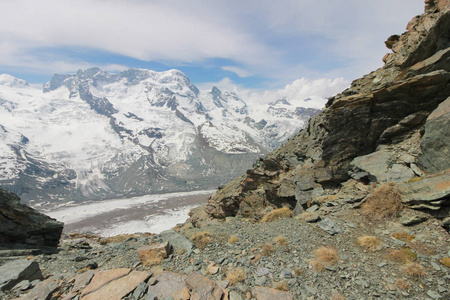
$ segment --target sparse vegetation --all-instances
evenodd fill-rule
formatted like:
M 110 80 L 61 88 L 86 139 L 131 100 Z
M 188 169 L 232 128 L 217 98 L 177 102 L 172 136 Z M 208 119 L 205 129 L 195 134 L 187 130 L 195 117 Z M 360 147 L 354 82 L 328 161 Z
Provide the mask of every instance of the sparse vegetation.
M 334 264 L 339 261 L 339 257 L 336 249 L 333 248 L 329 246 L 325 247 L 326 246 L 314 250 L 315 259 L 311 260 L 310 263 L 311 265 L 315 270 L 320 272 L 324 270 L 327 265 L 331 265 Z
M 210 233 L 205 231 L 206 232 L 199 232 L 194 234 L 190 239 L 193 244 L 198 248 L 200 249 L 204 249 L 211 241 L 211 235 Z
M 231 270 L 227 272 L 226 280 L 229 281 L 230 284 L 233 285 L 237 284 L 237 283 L 245 281 L 246 276 L 243 268 L 236 268 L 238 269 Z
M 414 177 L 410 179 L 406 182 L 408 183 L 412 183 L 421 181 L 423 178 L 424 177 Z
M 228 242 L 228 243 L 233 244 L 235 243 L 240 239 L 236 236 L 233 235 L 229 237 Z
M 420 264 L 416 263 L 408 263 L 402 268 L 403 273 L 413 278 L 420 278 L 426 275 L 426 271 L 425 270 Z
M 333 294 L 331 300 L 345 300 L 345 298 L 342 294 L 338 293 L 334 293 L 336 294 Z
M 261 247 L 261 255 L 266 256 L 270 255 L 274 250 L 273 245 L 271 244 L 266 244 Z
M 406 280 L 402 279 L 398 279 L 397 281 L 396 279 L 395 285 L 401 290 L 406 290 L 410 288 L 410 285 Z
M 295 266 L 294 271 L 295 275 L 297 276 L 301 276 L 303 273 L 304 272 L 303 269 L 296 267 Z
M 282 281 L 277 283 L 275 288 L 278 290 L 283 291 L 289 291 L 289 288 L 286 282 Z
M 287 240 L 283 235 L 280 235 L 276 237 L 275 236 L 274 240 L 276 244 L 286 246 L 289 244 Z
M 410 235 L 405 232 L 401 232 L 397 233 L 393 233 L 392 236 L 397 239 L 406 242 L 411 242 L 415 237 L 414 235 Z
M 447 267 L 450 268 L 450 259 L 449 257 L 445 257 L 441 259 L 440 262 Z
M 285 207 L 277 209 L 271 211 L 265 215 L 263 217 L 261 220 L 262 223 L 267 222 L 271 222 L 278 219 L 287 218 L 292 218 L 293 214 L 293 213 L 289 208 Z
M 400 193 L 395 189 L 395 184 L 391 183 L 387 183 L 382 185 L 375 189 L 372 195 L 367 198 L 365 202 L 361 206 L 361 210 L 362 214 L 371 219 L 377 221 L 391 219 L 397 217 L 398 213 L 402 210 L 403 206 Z
M 358 239 L 357 243 L 362 247 L 368 249 L 366 250 L 374 251 L 379 247 L 380 243 L 380 242 L 377 237 L 373 236 L 363 236 L 359 238 Z
M 336 249 L 328 246 L 326 247 L 321 247 L 313 251 L 316 258 L 320 261 L 325 263 L 326 264 L 333 264 L 339 261 L 339 257 Z
M 393 250 L 387 255 L 387 259 L 397 262 L 401 263 L 405 263 L 412 262 L 417 260 L 417 254 L 416 254 L 409 248 L 404 248 L 400 249 Z

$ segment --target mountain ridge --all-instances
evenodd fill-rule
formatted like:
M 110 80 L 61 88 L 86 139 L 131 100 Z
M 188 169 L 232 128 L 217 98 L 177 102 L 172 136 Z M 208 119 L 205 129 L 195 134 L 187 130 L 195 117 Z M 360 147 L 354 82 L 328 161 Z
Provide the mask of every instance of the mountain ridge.
M 9 166 L 10 177 L 4 166 L 2 181 L 3 186 L 18 194 L 27 202 L 37 206 L 40 202 L 76 201 L 141 195 L 148 193 L 169 192 L 200 189 L 209 189 L 225 183 L 249 168 L 248 163 L 278 144 L 301 127 L 307 118 L 319 111 L 315 109 L 294 112 L 296 107 L 291 108 L 290 116 L 269 112 L 270 105 L 260 108 L 265 118 L 255 122 L 249 110 L 248 105 L 233 92 L 221 91 L 216 87 L 206 91 L 200 91 L 181 71 L 173 70 L 158 72 L 142 69 L 131 69 L 118 73 L 108 73 L 96 67 L 70 74 L 55 74 L 50 82 L 45 84 L 42 92 L 29 86 L 26 82 L 8 75 L 2 75 L 4 84 L 0 86 L 0 112 L 2 120 L 5 153 L 9 152 L 7 165 L 16 165 L 14 173 Z M 27 139 L 28 143 L 18 143 L 12 132 L 17 132 Z M 6 137 L 7 132 L 16 143 L 11 144 Z M 228 169 L 230 174 L 223 174 L 222 169 Z

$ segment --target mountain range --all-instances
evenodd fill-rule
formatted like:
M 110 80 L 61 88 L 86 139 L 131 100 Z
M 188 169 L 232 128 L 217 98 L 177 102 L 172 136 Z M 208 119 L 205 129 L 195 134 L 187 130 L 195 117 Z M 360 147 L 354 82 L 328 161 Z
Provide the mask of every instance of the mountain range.
M 119 197 L 126 197 L 151 193 L 170 192 L 212 188 L 225 183 L 244 172 L 256 159 L 277 147 L 304 126 L 309 118 L 317 114 L 327 101 L 323 98 L 316 97 L 299 100 L 283 98 L 268 104 L 248 104 L 233 92 L 222 91 L 216 87 L 205 91 L 200 90 L 181 72 L 177 70 L 158 72 L 142 69 L 131 69 L 118 73 L 108 73 L 95 67 L 72 74 L 57 74 L 40 89 L 32 87 L 25 81 L 6 74 L 0 75 L 0 185 L 20 195 L 24 202 L 34 206 L 56 205 L 73 201 Z

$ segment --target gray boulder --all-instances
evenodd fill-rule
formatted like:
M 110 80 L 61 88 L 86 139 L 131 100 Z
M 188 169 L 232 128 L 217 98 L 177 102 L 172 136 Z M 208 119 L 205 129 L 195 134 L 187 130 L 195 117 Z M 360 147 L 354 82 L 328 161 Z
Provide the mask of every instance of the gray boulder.
M 444 101 L 431 113 L 426 122 L 425 127 L 425 132 L 422 139 L 420 147 L 421 149 L 421 153 L 418 158 L 418 164 L 424 171 L 434 173 L 440 172 L 449 168 L 450 168 L 450 97 Z
M 42 280 L 43 278 L 40 268 L 37 262 L 32 260 L 22 259 L 20 260 L 10 261 L 0 266 L 0 290 L 5 291 L 12 289 L 15 285 L 25 280 L 32 281 L 36 279 Z
M 169 242 L 172 247 L 173 247 L 175 251 L 184 249 L 189 255 L 192 252 L 193 248 L 193 244 L 184 236 L 178 233 L 175 230 L 171 229 L 161 232 L 160 235 L 161 239 L 165 242 Z

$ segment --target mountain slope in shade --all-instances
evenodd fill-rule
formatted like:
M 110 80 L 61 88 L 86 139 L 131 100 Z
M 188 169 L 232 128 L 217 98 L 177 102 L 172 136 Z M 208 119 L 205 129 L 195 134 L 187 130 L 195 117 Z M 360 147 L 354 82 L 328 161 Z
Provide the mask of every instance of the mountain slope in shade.
M 209 91 L 200 91 L 182 72 L 175 70 L 160 72 L 138 69 L 132 69 L 116 74 L 107 73 L 97 68 L 92 68 L 72 74 L 55 74 L 42 91 L 31 87 L 24 81 L 5 74 L 0 76 L 0 183 L 34 205 L 70 201 L 128 196 L 159 192 L 168 192 L 210 188 L 224 183 L 245 171 L 256 158 L 277 146 L 300 128 L 309 117 L 319 111 L 293 106 L 285 99 L 250 111 L 246 103 L 232 92 L 222 91 L 215 87 Z

